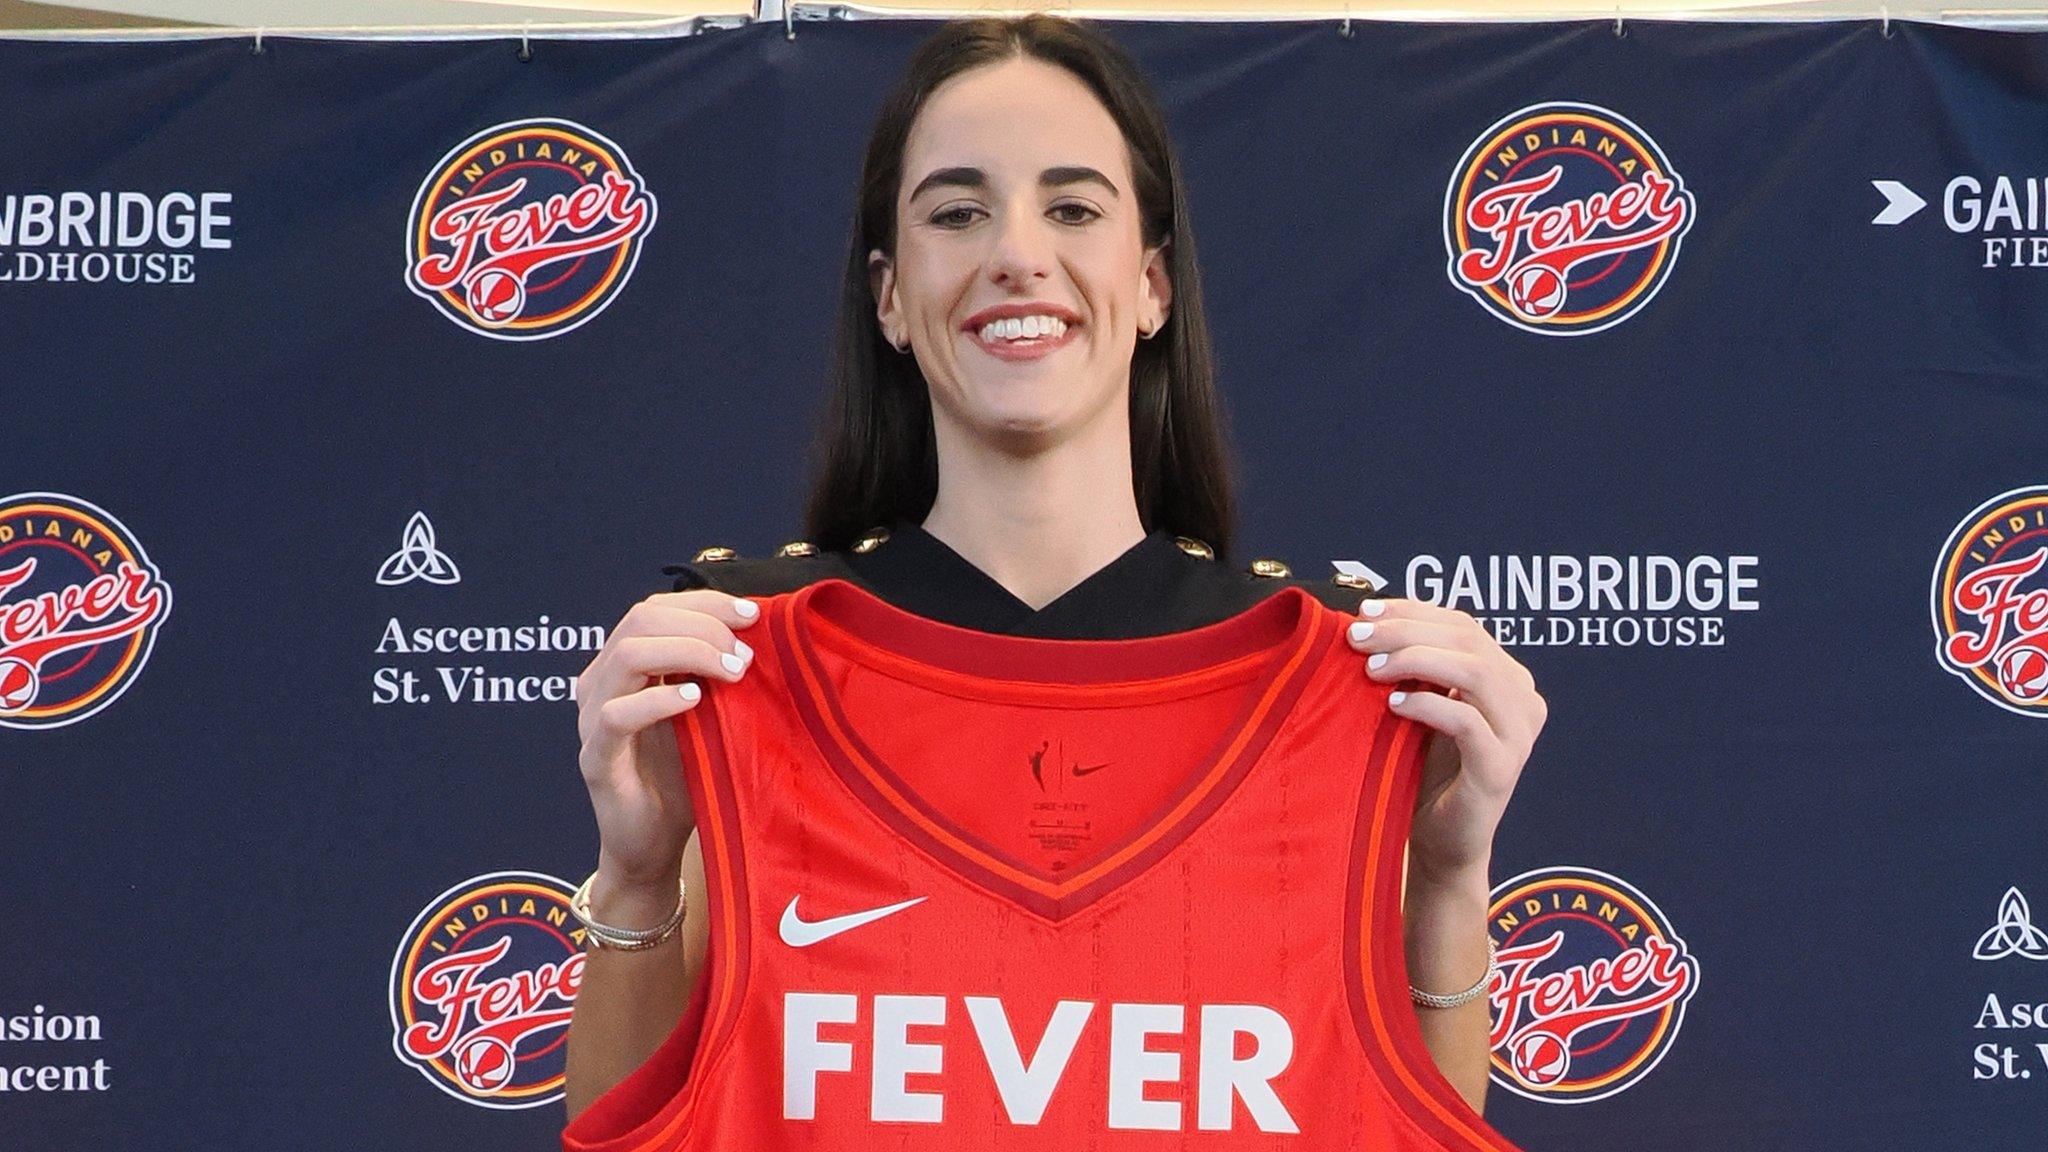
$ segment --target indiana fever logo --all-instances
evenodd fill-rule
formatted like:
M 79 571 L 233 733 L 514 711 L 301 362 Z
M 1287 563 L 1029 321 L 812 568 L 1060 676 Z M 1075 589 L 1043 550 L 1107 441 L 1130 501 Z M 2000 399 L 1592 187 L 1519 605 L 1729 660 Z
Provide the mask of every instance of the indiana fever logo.
M 505 871 L 479 876 L 443 892 L 418 915 L 399 944 L 389 982 L 396 1055 L 452 1096 L 485 1107 L 511 1109 L 544 1105 L 561 1099 L 565 1076 L 567 1028 L 584 967 L 584 930 L 569 912 L 574 887 L 544 874 Z
M 459 324 L 500 340 L 533 340 L 571 331 L 603 310 L 627 283 L 656 214 L 655 200 L 618 146 L 590 129 L 561 119 L 532 119 L 503 124 L 481 131 L 443 156 L 419 191 L 407 222 L 407 284 Z
M 151 653 L 156 636 L 171 607 L 171 592 L 133 534 L 107 512 L 79 498 L 47 492 L 30 492 L 0 498 L 0 727 L 53 728 L 78 722 L 108 706 L 136 680 Z
M 2010 490 L 1978 506 L 1955 527 L 1939 554 L 1932 579 L 1931 607 L 1940 663 L 1988 699 L 2012 712 L 2038 717 L 2048 716 L 2048 485 Z
M 1609 1097 L 1635 1084 L 1661 1060 L 1678 1035 L 1685 1006 L 1698 987 L 1699 965 L 1662 914 L 1645 896 L 1618 878 L 1588 868 L 1562 867 L 1528 872 L 1496 888 L 1489 918 L 1497 949 L 1489 993 L 1494 1022 L 1491 1038 L 1495 1081 L 1522 1096 L 1553 1103 L 1582 1103 Z
M 1693 198 L 1650 137 L 1623 117 L 1592 105 L 1556 102 L 1530 106 L 1497 122 L 1476 140 L 1453 171 L 1446 198 L 1444 225 L 1451 281 L 1507 323 L 1546 335 L 1580 335 L 1601 331 L 1631 317 L 1655 295 L 1673 268 L 1681 240 L 1696 216 Z

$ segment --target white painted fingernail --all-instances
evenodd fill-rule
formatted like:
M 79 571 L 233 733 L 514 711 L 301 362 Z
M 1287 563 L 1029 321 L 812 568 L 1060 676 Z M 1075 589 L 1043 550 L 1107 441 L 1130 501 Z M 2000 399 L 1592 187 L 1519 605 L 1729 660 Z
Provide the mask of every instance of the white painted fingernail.
M 1383 667 L 1387 662 L 1389 658 L 1389 653 L 1377 653 L 1368 658 L 1368 667 L 1372 669 L 1377 669 Z
M 742 672 L 746 666 L 746 662 L 740 657 L 732 653 L 721 653 L 720 660 L 723 666 L 730 672 L 737 674 Z
M 685 700 L 693 703 L 699 700 L 701 696 L 701 689 L 698 684 L 686 681 L 678 686 L 679 693 Z
M 1361 602 L 1360 613 L 1366 616 L 1377 617 L 1383 613 L 1385 605 L 1381 602 L 1369 599 Z
M 1407 693 L 1398 691 L 1390 694 L 1388 698 L 1388 702 L 1390 706 L 1400 706 L 1407 699 Z
M 1372 622 L 1360 621 L 1349 625 L 1349 637 L 1352 642 L 1362 642 L 1371 636 L 1376 627 Z
M 742 640 L 735 639 L 735 644 L 737 653 L 743 661 L 750 661 L 753 653 L 752 648 Z
M 759 605 L 749 599 L 736 599 L 733 603 L 733 607 L 736 613 L 742 617 L 750 619 L 755 618 L 759 612 Z

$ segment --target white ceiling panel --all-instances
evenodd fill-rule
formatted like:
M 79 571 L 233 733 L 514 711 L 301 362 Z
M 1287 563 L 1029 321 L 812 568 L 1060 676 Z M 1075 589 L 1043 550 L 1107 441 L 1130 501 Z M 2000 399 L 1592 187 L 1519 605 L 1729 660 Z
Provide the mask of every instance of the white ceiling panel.
M 2048 24 L 2048 0 L 1992 0 L 1974 4 L 1922 0 L 1558 0 L 1116 0 L 1110 3 L 1047 3 L 1043 0 L 985 0 L 969 5 L 943 0 L 891 0 L 839 6 L 855 15 L 940 17 L 980 13 L 1016 14 L 1039 9 L 1105 18 L 1282 19 L 1537 19 L 1617 17 L 1731 19 L 1914 19 L 2027 27 Z M 105 14 L 109 27 L 156 20 L 168 25 L 208 25 L 239 29 L 419 29 L 613 24 L 658 30 L 664 18 L 752 15 L 754 0 L 199 0 L 49 0 L 34 4 L 0 0 L 0 27 L 37 28 L 36 13 L 65 12 L 67 27 L 90 26 L 93 13 Z M 762 14 L 780 20 L 783 0 L 760 0 Z M 826 5 L 801 4 L 799 12 L 822 16 Z

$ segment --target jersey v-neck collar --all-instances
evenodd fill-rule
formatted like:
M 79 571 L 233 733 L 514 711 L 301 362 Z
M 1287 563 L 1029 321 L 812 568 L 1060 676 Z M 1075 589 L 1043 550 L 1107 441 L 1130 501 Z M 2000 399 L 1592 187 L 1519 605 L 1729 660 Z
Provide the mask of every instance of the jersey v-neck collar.
M 769 622 L 769 630 L 790 696 L 813 744 L 849 791 L 879 819 L 924 850 L 955 876 L 1056 925 L 1128 884 L 1197 831 L 1243 782 L 1296 704 L 1332 645 L 1324 611 L 1308 593 L 1289 588 L 1226 620 L 1193 631 L 1128 641 L 1083 641 L 970 634 L 905 612 L 849 581 L 830 578 L 795 592 Z M 813 621 L 854 645 L 853 659 L 881 657 L 898 666 L 917 664 L 916 679 L 951 681 L 959 694 L 987 698 L 1035 691 L 1051 697 L 1094 686 L 1097 694 L 1177 695 L 1208 685 L 1224 667 L 1257 661 L 1249 676 L 1254 690 L 1191 775 L 1136 830 L 1105 845 L 1064 872 L 1052 873 L 1026 865 L 933 807 L 863 738 L 839 701 L 838 688 L 818 650 L 823 639 Z
M 1035 609 L 915 521 L 898 520 L 890 525 L 887 542 L 868 553 L 848 553 L 848 562 L 863 583 L 888 602 L 917 615 L 974 630 L 1024 636 L 1057 637 L 1107 635 L 1167 587 L 1185 558 L 1168 530 L 1160 527 L 1042 608 Z

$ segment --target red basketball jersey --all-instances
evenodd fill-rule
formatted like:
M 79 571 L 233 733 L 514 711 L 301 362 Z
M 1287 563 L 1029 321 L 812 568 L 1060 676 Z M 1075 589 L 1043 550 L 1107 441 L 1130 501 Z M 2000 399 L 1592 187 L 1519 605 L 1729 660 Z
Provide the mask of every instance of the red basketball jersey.
M 708 916 L 712 958 L 693 1002 L 665 1046 L 564 1131 L 568 1152 L 771 1152 L 776 1149 L 1371 1149 L 1377 1152 L 1514 1152 L 1442 1078 L 1423 1043 L 1408 994 L 1400 908 L 1406 840 L 1428 728 L 1393 714 L 1342 633 L 1351 617 L 1290 586 L 1226 621 L 1182 633 L 1120 641 L 1019 638 L 971 631 L 908 614 L 841 579 L 762 599 L 754 665 L 738 683 L 709 685 L 703 701 L 674 722 L 705 858 L 706 890 L 691 893 L 690 915 Z

